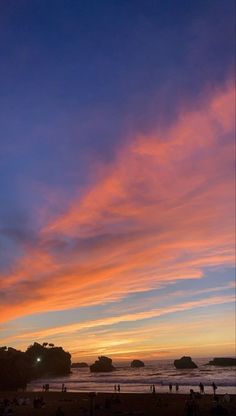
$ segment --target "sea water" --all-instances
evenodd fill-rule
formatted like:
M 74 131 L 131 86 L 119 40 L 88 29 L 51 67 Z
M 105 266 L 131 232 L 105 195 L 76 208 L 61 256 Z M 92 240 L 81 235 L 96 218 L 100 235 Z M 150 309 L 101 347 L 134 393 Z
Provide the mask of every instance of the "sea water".
M 114 392 L 114 385 L 120 384 L 121 388 L 121 392 L 128 393 L 146 393 L 150 392 L 150 385 L 154 384 L 156 388 L 156 392 L 164 393 L 169 391 L 169 383 L 173 384 L 172 392 L 175 392 L 175 384 L 179 383 L 179 393 L 188 393 L 191 388 L 196 391 L 200 391 L 198 387 L 200 382 L 204 383 L 206 393 L 212 393 L 212 389 L 211 385 L 213 380 L 218 387 L 217 394 L 222 394 L 227 393 L 232 394 L 236 394 L 236 367 L 227 367 L 205 366 L 209 359 L 194 359 L 194 362 L 198 365 L 198 369 L 190 369 L 179 370 L 174 368 L 173 360 L 163 360 L 159 361 L 145 362 L 145 367 L 139 368 L 131 368 L 129 363 L 119 363 L 114 361 L 115 371 L 108 373 L 91 373 L 89 368 L 73 368 L 70 375 L 64 377 L 44 378 L 32 381 L 28 386 L 28 390 L 42 390 L 42 385 L 49 383 L 51 391 L 60 391 L 63 382 L 67 388 L 67 391 L 76 392 L 84 392 L 88 391 L 101 392 Z

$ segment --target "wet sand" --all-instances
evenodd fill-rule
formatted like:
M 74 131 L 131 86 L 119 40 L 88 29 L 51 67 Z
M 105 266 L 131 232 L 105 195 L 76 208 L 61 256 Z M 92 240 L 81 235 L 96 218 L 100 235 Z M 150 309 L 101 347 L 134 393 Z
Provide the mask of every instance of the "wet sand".
M 63 411 L 65 416 L 109 416 L 118 415 L 123 416 L 127 415 L 152 416 L 182 416 L 186 415 L 185 404 L 189 396 L 182 394 L 158 394 L 154 395 L 148 394 L 137 394 L 125 393 L 121 394 L 99 393 L 94 397 L 93 413 L 91 413 L 91 399 L 88 393 L 72 393 L 46 392 L 48 393 L 34 392 L 17 393 L 11 392 L 0 392 L 0 399 L 7 398 L 11 400 L 16 397 L 26 397 L 30 399 L 30 404 L 18 406 L 13 404 L 13 415 L 31 416 L 38 415 L 52 416 L 56 415 L 56 409 L 60 406 Z M 211 415 L 213 395 L 205 395 L 196 401 L 199 403 L 199 415 L 204 416 Z M 236 396 L 231 396 L 231 402 L 223 405 L 228 411 L 228 415 L 232 416 L 236 414 Z M 33 399 L 39 395 L 44 397 L 45 407 L 40 409 L 33 409 Z M 219 396 L 221 401 L 224 396 Z

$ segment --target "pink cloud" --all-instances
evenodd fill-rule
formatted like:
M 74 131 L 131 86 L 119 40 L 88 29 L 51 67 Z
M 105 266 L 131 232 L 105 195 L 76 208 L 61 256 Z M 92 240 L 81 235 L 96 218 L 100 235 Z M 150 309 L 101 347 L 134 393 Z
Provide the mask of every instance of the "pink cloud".
M 37 312 L 65 309 L 112 301 L 123 297 L 130 293 L 161 287 L 181 279 L 196 279 L 204 277 L 204 268 L 234 265 L 234 183 L 233 166 L 234 162 L 233 141 L 234 126 L 233 107 L 233 85 L 229 84 L 225 88 L 208 95 L 195 111 L 183 110 L 175 124 L 147 136 L 134 138 L 129 145 L 120 150 L 114 163 L 104 167 L 103 176 L 89 187 L 79 199 L 72 199 L 66 213 L 56 216 L 43 227 L 39 235 L 39 241 L 33 248 L 28 248 L 26 253 L 7 275 L 1 276 L 0 290 L 5 292 L 4 303 L 0 304 L 1 321 Z

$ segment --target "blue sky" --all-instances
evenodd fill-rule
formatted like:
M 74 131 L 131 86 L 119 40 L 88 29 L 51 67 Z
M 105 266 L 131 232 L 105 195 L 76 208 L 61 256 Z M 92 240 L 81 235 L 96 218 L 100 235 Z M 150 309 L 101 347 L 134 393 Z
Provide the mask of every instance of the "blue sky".
M 89 359 L 97 355 L 90 341 L 96 333 L 103 352 L 122 359 L 136 353 L 157 357 L 162 346 L 167 355 L 178 355 L 178 340 L 163 333 L 161 340 L 151 338 L 152 330 L 157 332 L 163 318 L 169 328 L 179 328 L 176 322 L 188 316 L 203 323 L 196 329 L 200 345 L 204 344 L 205 331 L 211 329 L 212 353 L 224 352 L 232 355 L 234 338 L 232 301 L 234 276 L 234 196 L 233 117 L 234 25 L 234 1 L 132 1 L 55 1 L 3 0 L 0 7 L 1 81 L 0 108 L 0 292 L 2 320 L 0 328 L 2 343 L 25 348 L 32 337 L 44 341 L 44 328 L 51 328 L 46 340 L 63 344 L 78 357 L 77 338 L 72 325 L 83 321 L 90 322 L 87 339 L 83 340 L 83 356 Z M 212 332 L 215 317 L 225 315 L 228 324 L 220 346 L 217 328 Z M 138 315 L 159 308 L 164 315 L 142 319 Z M 137 331 L 150 327 L 150 335 L 139 345 Z M 127 324 L 133 337 L 128 339 L 125 330 L 125 321 L 130 313 L 137 314 Z M 91 321 L 104 319 L 106 332 L 100 333 L 101 324 L 93 326 Z M 193 354 L 208 355 L 211 351 L 200 346 Z M 108 323 L 111 317 L 124 316 L 121 321 Z M 185 305 L 182 312 L 175 310 L 179 304 Z M 200 304 L 209 298 L 209 308 Z M 186 303 L 197 302 L 192 309 Z M 172 306 L 173 312 L 164 314 Z

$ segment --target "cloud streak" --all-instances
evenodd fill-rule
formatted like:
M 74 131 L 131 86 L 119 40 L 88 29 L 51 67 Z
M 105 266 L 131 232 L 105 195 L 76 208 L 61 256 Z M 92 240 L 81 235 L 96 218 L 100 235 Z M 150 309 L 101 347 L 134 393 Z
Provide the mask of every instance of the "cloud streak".
M 222 89 L 208 93 L 204 100 L 196 104 L 196 110 L 183 109 L 175 123 L 147 136 L 133 138 L 130 143 L 118 152 L 116 160 L 111 164 L 107 163 L 96 181 L 83 191 L 80 198 L 71 201 L 67 210 L 61 215 L 56 215 L 43 225 L 35 240 L 26 245 L 24 254 L 7 272 L 0 275 L 0 322 L 29 314 L 111 302 L 135 292 L 140 292 L 162 287 L 183 279 L 198 279 L 204 277 L 204 269 L 234 265 L 234 234 L 233 230 L 234 208 L 234 154 L 233 150 L 234 112 L 234 97 L 233 86 L 230 82 Z
M 225 296 L 219 296 L 204 298 L 200 300 L 187 302 L 180 304 L 174 304 L 170 307 L 164 307 L 126 314 L 121 314 L 117 316 L 112 316 L 101 319 L 93 320 L 62 326 L 45 329 L 45 328 L 39 331 L 32 331 L 29 333 L 24 333 L 19 335 L 15 335 L 14 338 L 21 339 L 27 338 L 36 339 L 43 339 L 49 337 L 54 337 L 60 335 L 71 334 L 75 334 L 86 329 L 91 329 L 93 330 L 100 327 L 110 326 L 125 322 L 132 322 L 160 317 L 166 315 L 190 310 L 198 308 L 202 308 L 217 305 L 221 305 L 227 303 L 231 303 L 235 300 L 233 295 L 229 295 Z

